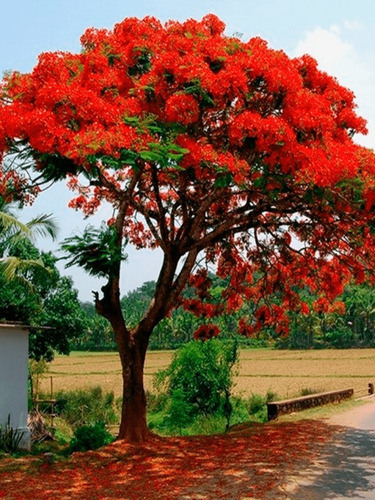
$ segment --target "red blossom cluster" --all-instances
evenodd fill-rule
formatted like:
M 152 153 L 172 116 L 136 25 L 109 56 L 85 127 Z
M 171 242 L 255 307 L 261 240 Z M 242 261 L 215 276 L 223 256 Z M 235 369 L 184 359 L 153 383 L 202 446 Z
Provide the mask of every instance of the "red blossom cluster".
M 202 325 L 195 331 L 194 335 L 194 339 L 197 340 L 201 340 L 203 341 L 208 340 L 215 337 L 219 335 L 220 331 L 218 326 L 213 324 L 204 324 L 206 325 Z
M 321 313 L 326 314 L 324 313 L 343 314 L 345 311 L 345 305 L 342 301 L 338 300 L 332 303 L 331 303 L 324 297 L 319 297 L 321 298 L 317 299 L 313 305 L 313 308 L 316 313 Z
M 23 176 L 19 175 L 17 171 L 13 170 L 2 171 L 0 168 L 0 197 L 7 203 L 14 201 L 22 202 L 24 204 L 32 204 L 39 191 L 38 187 L 33 187 L 28 185 L 27 180 Z
M 174 122 L 179 122 L 185 125 L 191 124 L 195 122 L 199 116 L 199 106 L 197 100 L 191 95 L 184 93 L 172 95 L 167 101 L 165 107 L 165 112 L 167 121 Z

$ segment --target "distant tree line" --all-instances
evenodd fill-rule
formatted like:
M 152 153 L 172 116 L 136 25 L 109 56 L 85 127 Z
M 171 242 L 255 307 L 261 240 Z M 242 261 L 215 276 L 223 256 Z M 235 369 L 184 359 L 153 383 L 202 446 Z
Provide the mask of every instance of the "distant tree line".
M 285 337 L 280 337 L 273 327 L 265 328 L 262 333 L 252 337 L 239 336 L 240 344 L 247 346 L 260 346 L 273 345 L 279 348 L 299 349 L 322 348 L 348 348 L 375 347 L 375 289 L 367 285 L 351 285 L 346 288 L 337 305 L 326 312 L 315 306 L 316 297 L 303 290 L 299 291 L 306 303 L 310 306 L 308 312 L 290 312 L 290 334 Z M 191 340 L 200 325 L 204 324 L 209 320 L 195 315 L 181 307 L 175 310 L 158 325 L 150 343 L 150 350 L 175 349 Z M 94 305 L 88 302 L 81 304 L 86 315 L 88 327 L 70 342 L 73 350 L 115 350 L 115 343 L 112 329 L 107 321 L 96 314 Z M 142 316 L 149 305 L 156 285 L 154 281 L 148 281 L 138 288 L 125 294 L 120 301 L 128 324 L 136 324 Z M 214 319 L 210 318 L 209 322 L 217 323 L 221 331 L 221 338 L 230 339 L 238 335 L 238 322 L 243 317 L 251 317 L 256 306 L 250 301 L 242 305 L 241 310 L 228 314 L 224 314 Z M 213 276 L 214 284 L 212 293 L 220 295 L 221 288 L 219 279 Z M 275 296 L 273 300 L 277 303 L 279 298 Z
M 337 307 L 327 312 L 311 307 L 308 314 L 290 314 L 291 319 L 289 337 L 278 340 L 277 345 L 281 347 L 296 349 L 333 347 L 338 348 L 350 348 L 375 347 L 375 289 L 367 284 L 347 286 L 341 296 Z M 312 303 L 317 297 L 307 296 L 306 300 Z

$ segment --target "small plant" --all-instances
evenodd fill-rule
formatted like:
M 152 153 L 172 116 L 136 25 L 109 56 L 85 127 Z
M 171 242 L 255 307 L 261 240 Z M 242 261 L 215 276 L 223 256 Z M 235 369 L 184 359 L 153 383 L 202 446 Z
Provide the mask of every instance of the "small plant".
M 300 395 L 301 397 L 310 395 L 315 394 L 319 392 L 321 392 L 320 391 L 310 388 L 302 388 L 300 391 Z
M 69 452 L 80 451 L 95 450 L 103 446 L 110 444 L 115 438 L 105 429 L 105 425 L 102 423 L 97 423 L 93 425 L 86 425 L 79 427 L 75 430 L 74 435 L 69 447 Z
M 39 395 L 40 381 L 45 377 L 49 370 L 49 365 L 47 361 L 43 358 L 39 360 L 31 359 L 29 361 L 29 378 L 30 384 L 31 400 L 37 399 Z
M 277 400 L 277 395 L 271 391 L 268 391 L 265 396 L 257 394 L 252 394 L 251 397 L 246 400 L 246 406 L 251 420 L 254 420 L 260 422 L 267 422 L 267 403 L 273 401 Z
M 266 402 L 268 403 L 270 402 L 277 401 L 278 397 L 278 395 L 276 393 L 269 389 L 266 394 Z
M 8 415 L 7 422 L 4 427 L 1 423 L 0 426 L 0 451 L 8 453 L 12 453 L 18 451 L 20 444 L 24 434 L 24 432 L 19 430 L 12 427 L 10 421 L 10 415 Z
M 169 400 L 168 396 L 165 392 L 161 392 L 155 393 L 148 391 L 146 391 L 147 409 L 148 413 L 155 413 L 160 412 L 164 410 Z
M 266 401 L 264 397 L 258 394 L 252 394 L 250 398 L 248 398 L 247 404 L 249 413 L 250 415 L 254 415 L 262 411 L 266 404 Z

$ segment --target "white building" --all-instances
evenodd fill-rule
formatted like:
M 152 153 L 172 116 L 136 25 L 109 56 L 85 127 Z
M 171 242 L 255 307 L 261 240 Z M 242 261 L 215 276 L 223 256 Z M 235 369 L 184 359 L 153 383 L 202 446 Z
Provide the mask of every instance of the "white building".
M 23 434 L 19 447 L 25 449 L 30 449 L 30 433 L 27 426 L 28 406 L 27 388 L 28 372 L 28 335 L 29 331 L 27 326 L 14 324 L 0 324 L 0 423 L 3 430 L 8 422 L 8 416 L 10 416 L 10 424 L 12 428 Z

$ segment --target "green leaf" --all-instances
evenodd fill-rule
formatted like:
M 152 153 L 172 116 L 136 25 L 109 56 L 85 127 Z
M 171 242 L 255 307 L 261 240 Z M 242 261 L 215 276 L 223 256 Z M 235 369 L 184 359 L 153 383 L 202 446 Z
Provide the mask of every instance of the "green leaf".
M 233 175 L 230 173 L 226 173 L 228 174 L 218 176 L 215 181 L 215 186 L 222 188 L 228 187 L 233 181 Z
M 125 116 L 123 119 L 123 121 L 127 124 L 131 125 L 132 126 L 138 126 L 140 122 L 139 117 L 131 116 Z
M 161 168 L 169 167 L 178 168 L 177 162 L 182 159 L 185 154 L 190 151 L 185 148 L 182 148 L 177 145 L 173 143 L 159 143 L 153 142 L 148 144 L 149 150 L 140 151 L 139 155 L 143 160 L 157 163 Z
M 160 157 L 160 155 L 152 151 L 141 151 L 139 154 L 140 158 L 146 161 L 157 162 Z

